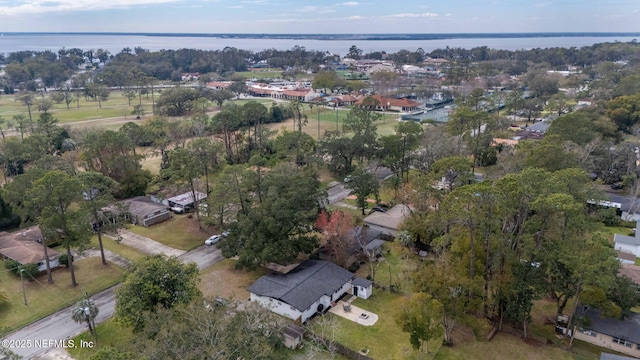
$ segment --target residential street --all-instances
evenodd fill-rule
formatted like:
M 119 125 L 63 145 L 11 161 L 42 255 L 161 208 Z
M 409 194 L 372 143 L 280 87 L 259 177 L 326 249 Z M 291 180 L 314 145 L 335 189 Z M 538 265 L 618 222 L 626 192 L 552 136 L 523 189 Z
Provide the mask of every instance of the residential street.
M 35 322 L 7 336 L 2 340 L 31 340 L 31 346 L 27 346 L 23 348 L 9 348 L 15 353 L 27 359 L 31 359 L 44 354 L 48 352 L 49 347 L 36 347 L 34 341 L 51 340 L 65 340 L 87 330 L 86 324 L 77 324 L 71 318 L 71 306 L 57 312 L 47 317 Z M 201 271 L 206 268 L 222 260 L 221 251 L 215 246 L 209 246 L 203 245 L 195 249 L 179 256 L 184 262 L 195 262 Z M 100 323 L 108 319 L 114 315 L 115 307 L 115 295 L 114 290 L 120 285 L 117 285 L 92 296 L 91 299 L 95 302 L 99 309 L 99 314 L 96 319 L 96 323 Z M 56 356 L 60 355 L 56 350 Z M 48 357 L 43 355 L 43 359 Z M 175 251 L 179 250 L 168 248 Z

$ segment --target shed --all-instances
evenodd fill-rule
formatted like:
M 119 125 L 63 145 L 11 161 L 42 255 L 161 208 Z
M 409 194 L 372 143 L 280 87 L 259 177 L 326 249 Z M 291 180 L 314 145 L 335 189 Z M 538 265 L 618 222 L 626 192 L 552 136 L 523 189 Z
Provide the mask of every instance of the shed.
M 195 193 L 195 202 L 192 192 L 188 192 L 181 194 L 175 196 L 167 199 L 168 205 L 170 207 L 179 207 L 185 212 L 193 211 L 196 207 L 195 204 L 207 198 L 207 194 L 197 191 Z
M 352 294 L 363 299 L 366 299 L 371 296 L 372 292 L 372 288 L 373 282 L 369 280 L 359 277 L 355 277 L 352 281 Z
M 303 328 L 293 323 L 289 323 L 283 331 L 284 337 L 284 343 L 287 348 L 292 349 L 297 349 L 301 345 L 303 338 L 304 332 Z

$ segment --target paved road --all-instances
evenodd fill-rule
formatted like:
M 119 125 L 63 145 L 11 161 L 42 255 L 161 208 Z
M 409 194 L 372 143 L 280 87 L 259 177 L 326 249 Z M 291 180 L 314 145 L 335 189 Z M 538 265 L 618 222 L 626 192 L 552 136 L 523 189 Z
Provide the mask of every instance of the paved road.
M 31 359 L 40 356 L 49 350 L 49 346 L 39 347 L 34 345 L 36 340 L 65 340 L 87 330 L 86 324 L 76 324 L 71 318 L 71 311 L 72 307 L 68 307 L 29 325 L 7 336 L 2 340 L 31 340 L 32 346 L 25 348 L 11 348 L 12 351 L 26 359 Z M 200 271 L 222 260 L 221 251 L 215 246 L 208 246 L 204 245 L 186 253 L 182 252 L 179 258 L 186 262 L 196 262 Z M 115 307 L 115 295 L 114 290 L 120 285 L 117 285 L 96 294 L 91 297 L 99 309 L 99 314 L 96 319 L 96 323 L 100 323 L 110 318 L 114 315 Z

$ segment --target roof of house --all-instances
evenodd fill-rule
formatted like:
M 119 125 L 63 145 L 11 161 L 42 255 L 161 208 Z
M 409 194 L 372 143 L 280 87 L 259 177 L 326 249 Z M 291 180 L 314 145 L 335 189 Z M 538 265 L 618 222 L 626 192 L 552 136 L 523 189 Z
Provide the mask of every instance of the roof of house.
M 379 106 L 402 107 L 416 107 L 421 105 L 421 104 L 412 100 L 405 98 L 399 99 L 387 97 L 380 95 L 377 94 L 369 96 L 379 102 Z M 357 105 L 362 105 L 363 101 L 369 97 L 366 97 L 361 99 L 356 102 Z
M 356 286 L 358 286 L 366 288 L 372 285 L 374 283 L 371 281 L 363 278 L 357 277 L 352 280 L 352 284 Z
M 531 132 L 534 132 L 545 133 L 551 125 L 551 123 L 546 121 L 542 121 L 529 126 L 524 130 Z
M 14 260 L 22 264 L 36 264 L 46 259 L 45 258 L 42 244 L 36 241 L 42 239 L 42 233 L 37 225 L 16 232 L 0 234 L 0 254 L 6 257 Z M 52 248 L 48 248 L 47 251 L 49 258 L 55 257 L 60 254 Z
M 364 222 L 371 225 L 397 230 L 400 225 L 404 220 L 411 213 L 411 209 L 407 206 L 402 204 L 398 204 L 386 212 L 373 212 L 364 218 Z
M 373 250 L 382 246 L 385 242 L 384 240 L 378 239 L 374 239 L 366 245 L 366 249 L 369 250 Z
M 619 244 L 624 244 L 629 245 L 636 246 L 640 245 L 640 234 L 639 236 L 640 231 L 636 231 L 636 236 L 630 236 L 619 234 L 614 234 L 614 243 Z
M 191 192 L 187 192 L 167 199 L 168 202 L 171 202 L 182 206 L 186 206 L 191 204 L 194 202 L 193 199 L 193 195 Z M 199 201 L 204 199 L 208 196 L 204 193 L 196 191 L 195 194 L 196 200 Z
M 622 320 L 614 318 L 604 318 L 600 316 L 600 312 L 598 309 L 590 308 L 585 311 L 579 311 L 590 320 L 591 324 L 585 327 L 596 332 L 632 342 L 640 345 L 640 314 L 630 313 L 628 319 Z
M 636 360 L 636 358 L 632 357 L 618 355 L 607 353 L 601 353 L 600 360 Z
M 310 89 L 296 89 L 294 90 L 286 90 L 284 91 L 284 95 L 288 96 L 303 97 L 308 95 L 311 91 Z
M 166 206 L 152 201 L 152 200 L 144 196 L 139 196 L 132 198 L 123 200 L 124 203 L 128 208 L 129 213 L 138 217 L 144 217 L 157 211 L 162 209 L 166 210 L 168 208 Z
M 635 261 L 635 255 L 633 254 L 621 251 L 617 251 L 617 258 L 621 260 L 627 260 L 633 262 Z
M 619 272 L 619 274 L 625 276 L 629 277 L 633 282 L 639 285 L 640 285 L 640 266 L 628 264 L 624 264 L 620 267 Z
M 331 262 L 318 260 L 306 260 L 291 271 L 285 275 L 271 274 L 262 276 L 248 288 L 249 292 L 261 296 L 270 297 L 284 302 L 292 306 L 300 311 L 304 311 L 324 295 L 330 295 L 334 293 L 347 283 L 353 277 L 352 273 Z

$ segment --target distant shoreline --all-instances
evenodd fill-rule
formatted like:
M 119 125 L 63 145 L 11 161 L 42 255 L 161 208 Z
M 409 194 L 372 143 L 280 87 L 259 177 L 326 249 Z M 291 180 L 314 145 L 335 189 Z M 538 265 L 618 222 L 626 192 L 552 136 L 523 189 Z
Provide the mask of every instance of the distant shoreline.
M 416 40 L 475 39 L 486 39 L 490 38 L 497 39 L 530 38 L 573 37 L 640 37 L 640 32 L 546 32 L 502 33 L 399 33 L 377 34 L 267 34 L 235 33 L 167 33 L 133 32 L 0 32 L 0 36 L 40 36 L 61 35 L 84 36 L 137 36 L 160 37 L 194 37 L 228 39 L 283 39 L 306 40 L 340 40 L 381 41 Z

